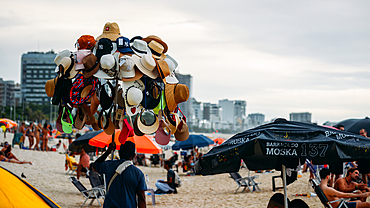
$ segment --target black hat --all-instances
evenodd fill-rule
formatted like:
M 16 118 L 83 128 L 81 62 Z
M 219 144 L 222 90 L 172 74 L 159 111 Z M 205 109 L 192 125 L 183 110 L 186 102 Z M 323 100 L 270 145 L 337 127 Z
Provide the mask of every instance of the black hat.
M 93 52 L 98 59 L 99 61 L 101 57 L 106 54 L 111 54 L 111 53 L 113 50 L 113 45 L 111 40 L 107 38 L 103 38 L 99 40 L 96 47 Z

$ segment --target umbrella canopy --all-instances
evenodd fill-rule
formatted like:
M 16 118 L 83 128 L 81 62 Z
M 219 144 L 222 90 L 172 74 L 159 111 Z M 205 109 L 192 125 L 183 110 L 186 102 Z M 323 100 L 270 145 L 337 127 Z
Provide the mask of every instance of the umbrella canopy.
M 219 145 L 223 143 L 225 140 L 226 139 L 220 138 L 215 138 L 217 139 L 213 139 L 214 143 Z
M 82 135 L 71 143 L 75 143 L 73 144 L 78 145 L 89 144 L 89 140 L 96 136 L 97 135 L 103 132 L 103 130 L 98 130 L 100 131 L 97 131 L 86 133 Z
M 11 172 L 0 166 L 0 190 L 1 194 L 0 195 L 1 207 L 31 207 L 60 208 L 60 206 L 58 205 L 49 198 L 27 182 L 23 180 Z
M 365 129 L 368 132 L 370 132 L 370 121 L 369 117 L 367 117 L 363 119 L 350 119 L 344 120 L 336 124 L 335 127 L 339 126 L 340 125 L 344 126 L 344 130 L 348 132 L 353 132 L 351 133 L 359 134 L 359 132 L 361 129 Z
M 274 122 L 254 128 L 235 135 L 226 141 L 221 145 L 213 148 L 205 155 L 201 159 L 197 166 L 197 170 L 204 175 L 232 172 L 236 172 L 239 170 L 241 158 L 245 162 L 248 168 L 252 170 L 279 169 L 282 164 L 289 168 L 296 168 L 299 163 L 298 158 L 303 165 L 305 158 L 311 159 L 314 164 L 323 164 L 348 161 L 352 161 L 362 159 L 370 159 L 370 139 L 355 134 L 311 124 L 289 121 L 282 119 L 276 119 Z
M 0 127 L 3 131 L 4 132 L 5 131 L 7 127 L 5 126 L 7 125 L 1 122 L 0 123 Z
M 0 122 L 3 121 L 8 123 L 9 127 L 6 128 L 12 128 L 14 126 L 18 126 L 16 122 L 10 119 L 5 118 L 1 118 L 0 121 Z
M 173 150 L 177 150 L 184 149 L 182 150 L 192 149 L 195 147 L 203 147 L 208 146 L 215 143 L 214 142 L 214 141 L 203 135 L 196 135 L 192 134 L 194 135 L 189 135 L 189 137 L 187 140 L 183 141 L 176 141 L 176 142 L 172 147 Z
M 85 151 L 86 152 L 96 152 L 98 147 L 91 146 L 89 143 L 89 140 L 104 131 L 102 130 L 98 130 L 100 131 L 90 132 L 85 134 L 81 136 L 72 142 L 69 146 L 69 150 L 73 152 L 80 152 L 83 147 Z M 98 149 L 98 150 L 99 151 L 101 148 Z
M 131 141 L 136 144 L 135 145 L 137 153 L 150 154 L 158 154 L 162 153 L 162 150 L 157 143 L 155 143 L 151 137 L 147 135 L 140 136 L 134 135 L 134 137 L 130 137 L 126 140 Z
M 103 131 L 95 136 L 89 140 L 89 144 L 92 146 L 103 148 L 109 146 L 109 145 L 112 141 L 112 135 L 109 135 L 107 134 Z M 119 136 L 121 131 L 122 130 L 116 129 L 115 130 L 115 134 L 114 141 L 116 144 L 116 150 L 119 150 L 120 148 Z

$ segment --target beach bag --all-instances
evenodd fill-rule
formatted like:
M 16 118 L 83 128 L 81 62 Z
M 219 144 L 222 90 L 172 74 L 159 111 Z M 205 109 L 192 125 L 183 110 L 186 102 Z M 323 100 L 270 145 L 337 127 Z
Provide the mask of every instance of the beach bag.
M 176 187 L 181 187 L 182 183 L 180 178 L 177 172 L 174 171 L 175 175 L 175 177 L 174 182 Z

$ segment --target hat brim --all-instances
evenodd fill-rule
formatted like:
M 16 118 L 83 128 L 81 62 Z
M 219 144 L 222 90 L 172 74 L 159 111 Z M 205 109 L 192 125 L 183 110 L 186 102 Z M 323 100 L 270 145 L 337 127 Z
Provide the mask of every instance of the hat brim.
M 172 112 L 176 109 L 177 105 L 175 101 L 174 93 L 174 89 L 176 85 L 177 84 L 165 84 L 165 99 L 167 106 L 168 110 L 171 112 Z
M 152 54 L 148 46 L 146 48 L 146 52 L 148 53 L 143 53 L 139 51 L 133 47 L 132 48 L 133 44 L 134 43 L 130 43 L 130 47 L 134 53 L 135 54 L 140 57 L 144 56 L 144 55 L 148 54 L 152 55 Z
M 189 130 L 188 126 L 184 120 L 180 121 L 183 122 L 182 128 L 179 130 L 178 128 L 174 135 L 176 140 L 179 141 L 184 141 L 188 139 L 189 137 Z
M 152 37 L 145 37 L 147 38 L 143 38 L 142 40 L 148 43 L 152 41 L 153 40 L 159 43 L 164 47 L 163 54 L 167 52 L 168 48 L 167 44 L 163 41 L 160 39 Z
M 143 75 L 143 74 L 139 69 L 138 70 L 136 66 L 134 66 L 135 74 L 135 76 L 131 78 L 124 78 L 124 77 L 120 80 L 124 82 L 139 80 Z
M 149 71 L 144 68 L 141 64 L 140 57 L 136 56 L 132 56 L 133 59 L 137 68 L 144 74 L 151 78 L 151 79 L 155 79 L 159 76 L 158 75 L 157 67 L 154 67 L 153 71 Z
M 142 119 L 142 118 L 141 114 L 145 111 L 142 111 L 142 112 L 138 114 L 138 116 L 137 125 L 140 131 L 146 134 L 152 134 L 157 131 L 159 124 L 157 116 L 156 116 L 153 111 L 153 113 L 155 120 L 151 125 L 147 125 L 143 123 L 141 119 Z
M 55 87 L 57 83 L 57 80 L 59 79 L 55 78 L 53 79 L 51 79 L 46 82 L 45 87 L 45 91 L 48 97 L 53 97 L 55 91 Z
M 118 38 L 122 36 L 120 34 L 112 33 L 103 33 L 96 38 L 97 43 L 100 39 L 105 38 L 109 39 L 113 42 L 115 42 L 117 39 Z
M 171 129 L 171 134 L 173 134 L 177 131 L 177 127 L 180 121 L 180 120 L 179 116 L 175 113 L 172 113 L 171 111 L 170 115 L 167 115 L 166 120 L 169 125 L 170 131 Z M 169 116 L 170 116 L 173 115 L 175 116 L 175 122 L 174 120 L 175 125 L 173 125 L 173 124 L 170 120 Z
M 174 73 L 173 73 L 169 75 L 165 78 L 166 83 L 171 84 L 175 84 L 179 83 L 179 81 L 176 77 Z
M 123 93 L 125 93 L 126 94 L 129 87 L 133 86 L 141 90 L 142 92 L 145 88 L 144 83 L 140 80 L 134 80 L 136 81 L 131 81 L 123 82 L 122 85 L 123 89 Z M 134 106 L 130 106 L 127 102 L 127 100 L 125 97 L 125 104 L 126 112 L 129 116 L 133 116 L 141 112 L 142 106 L 139 104 Z

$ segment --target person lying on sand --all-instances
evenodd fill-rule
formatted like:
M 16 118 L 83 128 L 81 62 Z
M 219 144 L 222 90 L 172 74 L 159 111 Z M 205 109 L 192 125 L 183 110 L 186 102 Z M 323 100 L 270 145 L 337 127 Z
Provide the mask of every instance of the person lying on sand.
M 29 164 L 33 165 L 33 163 L 28 161 L 18 161 L 14 159 L 9 159 L 5 157 L 4 152 L 1 152 L 0 150 L 0 161 L 3 162 L 7 162 L 21 164 L 29 163 Z
M 11 145 L 8 145 L 5 150 L 4 153 L 5 157 L 9 159 L 13 159 L 19 161 L 18 157 L 17 159 L 16 157 L 11 151 L 12 148 Z

